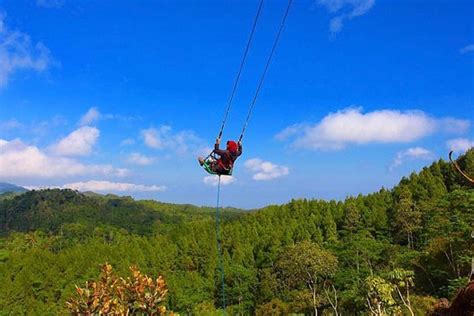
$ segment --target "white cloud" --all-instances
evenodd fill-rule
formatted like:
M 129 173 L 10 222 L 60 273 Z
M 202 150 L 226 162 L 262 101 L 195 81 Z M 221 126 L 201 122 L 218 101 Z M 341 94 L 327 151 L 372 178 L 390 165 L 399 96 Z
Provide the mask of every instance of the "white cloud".
M 0 12 L 0 87 L 6 86 L 11 76 L 18 71 L 23 70 L 32 70 L 38 72 L 42 72 L 48 69 L 52 62 L 50 51 L 45 45 L 40 42 L 33 44 L 28 34 L 17 31 L 12 31 L 7 28 L 4 21 L 6 16 Z
M 219 177 L 216 175 L 211 175 L 203 178 L 203 180 L 204 184 L 212 186 L 217 186 L 219 181 Z M 221 176 L 221 185 L 228 185 L 235 182 L 236 180 L 237 179 L 232 176 Z
M 254 159 L 250 159 L 245 162 L 244 166 L 249 170 L 254 173 L 252 178 L 257 181 L 263 181 L 275 179 L 289 174 L 289 167 L 277 165 L 270 162 L 261 160 L 261 159 L 256 158 Z
M 390 168 L 392 170 L 396 167 L 404 163 L 405 161 L 410 160 L 422 159 L 423 160 L 430 160 L 434 158 L 434 157 L 433 153 L 426 149 L 421 147 L 415 147 L 402 151 L 398 152 Z
M 67 156 L 84 156 L 90 154 L 100 134 L 99 130 L 97 128 L 85 126 L 74 131 L 54 145 L 51 148 L 54 153 L 58 155 Z
M 474 139 L 471 140 L 466 138 L 455 138 L 457 139 L 452 139 L 447 141 L 447 145 L 448 149 L 457 153 L 463 153 L 474 146 Z
M 471 44 L 466 46 L 462 48 L 461 48 L 459 52 L 462 54 L 464 54 L 469 53 L 474 51 L 474 44 Z
M 375 0 L 319 0 L 318 3 L 322 6 L 326 8 L 329 12 L 333 14 L 337 14 L 330 22 L 330 30 L 332 34 L 337 33 L 341 31 L 343 27 L 345 21 L 350 20 L 356 17 L 361 16 L 365 14 L 372 8 L 375 3 Z
M 194 155 L 200 153 L 205 146 L 203 140 L 198 137 L 193 131 L 179 131 L 175 133 L 169 125 L 162 125 L 159 129 L 153 128 L 146 129 L 141 131 L 144 142 L 147 146 L 154 149 L 163 150 L 167 149 L 182 155 L 192 151 Z
M 454 132 L 463 132 L 470 126 L 468 121 L 449 118 L 437 120 L 420 111 L 413 111 L 379 110 L 362 114 L 362 108 L 350 108 L 329 114 L 316 124 L 296 124 L 285 129 L 275 136 L 279 140 L 293 139 L 292 147 L 316 150 L 339 150 L 350 144 L 391 143 L 408 143 L 424 137 L 437 131 Z
M 128 162 L 133 164 L 142 165 L 149 165 L 153 163 L 156 159 L 155 158 L 146 156 L 139 153 L 131 153 L 127 159 Z
M 81 126 L 90 125 L 95 122 L 99 120 L 101 118 L 101 114 L 96 107 L 92 107 L 82 116 L 79 122 L 80 127 Z
M 87 165 L 73 159 L 55 156 L 50 156 L 35 146 L 27 145 L 18 139 L 10 141 L 0 139 L 0 178 L 5 180 L 9 179 L 30 178 L 64 178 L 73 176 L 92 175 L 123 176 L 128 174 L 128 169 L 117 169 L 110 165 Z
M 70 183 L 63 185 L 62 188 L 67 188 L 80 191 L 84 191 L 115 192 L 161 192 L 166 190 L 166 186 L 136 184 L 105 181 L 101 181 L 91 180 L 92 181 Z

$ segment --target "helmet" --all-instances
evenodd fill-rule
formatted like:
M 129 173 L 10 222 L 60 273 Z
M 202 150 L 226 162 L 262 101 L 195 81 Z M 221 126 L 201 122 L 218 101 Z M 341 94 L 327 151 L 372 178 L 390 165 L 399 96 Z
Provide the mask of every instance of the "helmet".
M 229 152 L 235 152 L 233 153 L 237 152 L 238 148 L 237 143 L 234 141 L 230 140 L 228 141 L 227 142 L 227 150 L 231 151 Z

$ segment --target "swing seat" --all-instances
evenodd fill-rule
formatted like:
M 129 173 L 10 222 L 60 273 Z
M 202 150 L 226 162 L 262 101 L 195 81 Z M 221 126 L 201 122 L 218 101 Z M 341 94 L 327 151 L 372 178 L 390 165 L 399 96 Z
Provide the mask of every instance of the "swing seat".
M 211 153 L 204 161 L 204 163 L 202 165 L 203 169 L 207 172 L 212 175 L 217 175 L 222 176 L 220 175 L 228 176 L 232 176 L 233 168 L 224 170 L 224 172 L 220 172 L 218 173 L 213 170 L 212 167 L 213 164 L 217 163 L 218 158 L 215 153 Z

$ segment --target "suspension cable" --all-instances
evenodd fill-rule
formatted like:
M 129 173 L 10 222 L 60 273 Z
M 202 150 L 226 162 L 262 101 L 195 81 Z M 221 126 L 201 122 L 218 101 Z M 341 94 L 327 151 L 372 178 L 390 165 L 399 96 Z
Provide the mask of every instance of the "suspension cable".
M 224 267 L 223 262 L 222 239 L 220 229 L 220 211 L 219 213 L 220 205 L 219 207 L 220 201 L 220 191 L 221 181 L 221 177 L 219 174 L 218 179 L 217 201 L 216 208 L 216 237 L 218 256 L 218 264 L 220 272 L 221 283 L 222 299 L 223 313 L 225 316 L 226 310 L 225 284 Z
M 264 82 L 267 72 L 273 56 L 276 49 L 287 18 L 293 0 L 289 0 L 285 13 L 282 20 L 274 42 L 273 46 L 262 74 L 255 93 L 246 119 L 238 142 L 241 142 L 243 138 L 254 108 L 259 94 L 262 86 Z
M 230 97 L 228 101 L 227 108 L 226 112 L 225 112 L 221 128 L 219 132 L 218 137 L 220 139 L 222 135 L 227 119 L 229 113 L 232 107 L 233 100 L 238 86 L 243 68 L 250 48 L 252 41 L 256 28 L 257 23 L 262 9 L 264 0 L 261 0 L 254 20 L 252 29 L 245 49 L 242 58 L 240 65 L 232 90 Z

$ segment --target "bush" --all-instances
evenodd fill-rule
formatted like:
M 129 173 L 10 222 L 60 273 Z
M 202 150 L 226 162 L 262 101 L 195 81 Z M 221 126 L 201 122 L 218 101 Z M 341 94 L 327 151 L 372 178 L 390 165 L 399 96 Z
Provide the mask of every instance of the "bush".
M 112 266 L 107 263 L 102 266 L 101 275 L 99 281 L 88 281 L 84 288 L 76 287 L 77 296 L 68 300 L 66 303 L 68 310 L 74 315 L 106 314 L 115 315 L 143 314 L 152 315 L 163 315 L 167 314 L 166 309 L 163 303 L 167 293 L 166 285 L 161 276 L 154 280 L 146 275 L 143 275 L 134 265 L 130 269 L 133 277 L 125 279 L 117 277 L 113 272 Z

